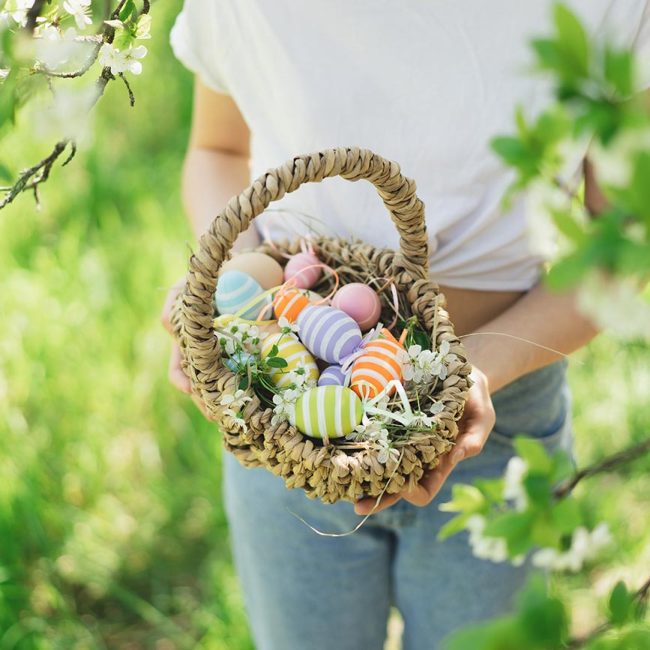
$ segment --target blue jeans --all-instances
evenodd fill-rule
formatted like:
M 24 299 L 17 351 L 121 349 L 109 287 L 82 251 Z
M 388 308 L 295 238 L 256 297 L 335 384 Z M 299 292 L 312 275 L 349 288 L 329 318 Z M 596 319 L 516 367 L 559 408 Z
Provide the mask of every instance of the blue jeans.
M 397 606 L 404 620 L 403 650 L 426 650 L 438 648 L 445 635 L 471 622 L 504 614 L 530 569 L 474 559 L 464 533 L 439 543 L 435 538 L 440 528 L 452 515 L 438 511 L 438 506 L 449 499 L 453 482 L 467 483 L 478 477 L 493 477 L 501 475 L 513 453 L 511 438 L 521 433 L 539 438 L 549 450 L 572 447 L 570 400 L 565 377 L 566 361 L 560 361 L 522 377 L 492 396 L 498 420 L 482 453 L 459 464 L 439 494 L 427 507 L 417 507 L 404 500 L 368 519 L 361 529 L 349 536 L 336 538 L 318 536 L 289 512 L 294 511 L 317 529 L 328 532 L 347 532 L 361 521 L 348 501 L 329 505 L 307 498 L 300 489 L 286 490 L 282 479 L 263 469 L 245 469 L 231 454 L 224 454 L 224 493 L 234 559 L 257 650 L 382 650 L 390 606 Z

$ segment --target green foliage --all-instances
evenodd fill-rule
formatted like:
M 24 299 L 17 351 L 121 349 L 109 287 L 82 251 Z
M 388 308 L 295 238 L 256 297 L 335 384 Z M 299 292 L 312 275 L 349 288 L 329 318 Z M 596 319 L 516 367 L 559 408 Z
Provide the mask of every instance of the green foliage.
M 556 597 L 549 595 L 542 577 L 536 576 L 519 596 L 514 614 L 472 627 L 448 638 L 443 644 L 444 650 L 520 650 L 524 648 L 528 650 L 559 650 L 565 646 L 568 635 L 569 616 L 562 601 Z

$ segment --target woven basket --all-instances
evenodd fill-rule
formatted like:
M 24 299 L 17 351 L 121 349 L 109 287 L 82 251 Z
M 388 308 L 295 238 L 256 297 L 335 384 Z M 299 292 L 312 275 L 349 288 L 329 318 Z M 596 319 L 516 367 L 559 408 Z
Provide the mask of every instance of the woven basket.
M 444 297 L 428 275 L 427 264 L 428 254 L 423 202 L 415 195 L 415 183 L 401 174 L 399 166 L 367 150 L 356 148 L 336 148 L 294 158 L 278 168 L 267 171 L 238 196 L 232 198 L 199 241 L 199 249 L 190 259 L 186 285 L 173 309 L 172 322 L 183 356 L 182 368 L 190 379 L 194 393 L 202 400 L 209 415 L 220 425 L 224 447 L 246 467 L 264 467 L 283 478 L 288 488 L 302 488 L 310 498 L 318 498 L 327 503 L 401 491 L 415 485 L 426 470 L 438 464 L 440 456 L 450 450 L 458 432 L 457 422 L 462 413 L 470 382 L 470 366 L 444 307 Z M 220 402 L 224 393 L 235 393 L 240 378 L 223 365 L 220 346 L 213 330 L 213 299 L 220 267 L 228 259 L 233 242 L 269 204 L 298 189 L 303 183 L 318 182 L 336 175 L 351 181 L 366 180 L 373 184 L 384 203 L 400 235 L 399 252 L 341 239 L 315 238 L 313 244 L 321 261 L 337 268 L 342 284 L 350 280 L 345 269 L 356 274 L 367 272 L 369 277 L 391 277 L 398 291 L 401 310 L 416 317 L 437 348 L 445 340 L 458 359 L 449 366 L 447 379 L 438 383 L 429 399 L 444 403 L 444 410 L 436 416 L 437 432 L 408 441 L 399 447 L 400 457 L 380 464 L 374 451 L 365 448 L 355 449 L 336 440 L 326 443 L 303 435 L 286 421 L 272 427 L 272 409 L 264 407 L 252 389 L 243 416 L 249 431 L 243 432 L 236 427 Z M 279 253 L 298 253 L 300 242 L 279 242 L 256 249 L 274 257 L 283 264 L 286 260 Z M 382 297 L 384 323 L 392 319 L 388 297 Z

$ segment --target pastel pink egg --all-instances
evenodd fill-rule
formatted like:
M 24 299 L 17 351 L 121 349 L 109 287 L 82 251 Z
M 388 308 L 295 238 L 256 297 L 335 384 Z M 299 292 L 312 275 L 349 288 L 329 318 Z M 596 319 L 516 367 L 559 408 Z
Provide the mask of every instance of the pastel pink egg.
M 294 279 L 297 288 L 304 289 L 309 289 L 317 283 L 322 274 L 322 268 L 320 260 L 313 254 L 309 253 L 301 252 L 290 258 L 285 267 L 284 272 L 284 279 L 287 281 Z
M 336 293 L 332 300 L 332 306 L 339 309 L 347 314 L 358 323 L 361 330 L 365 331 L 369 330 L 376 325 L 379 320 L 381 312 L 381 303 L 379 297 L 375 291 L 370 287 L 361 283 L 350 283 L 340 288 Z

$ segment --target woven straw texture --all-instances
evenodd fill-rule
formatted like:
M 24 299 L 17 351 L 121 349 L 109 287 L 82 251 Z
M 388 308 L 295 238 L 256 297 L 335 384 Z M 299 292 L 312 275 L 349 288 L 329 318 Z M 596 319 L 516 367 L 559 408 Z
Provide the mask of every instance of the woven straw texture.
M 470 382 L 469 375 L 471 368 L 444 308 L 444 298 L 428 275 L 427 262 L 428 254 L 423 202 L 415 194 L 415 183 L 401 174 L 399 166 L 367 150 L 356 148 L 336 148 L 294 158 L 278 168 L 267 171 L 238 196 L 232 198 L 200 240 L 198 251 L 191 256 L 186 284 L 173 309 L 172 322 L 183 356 L 182 368 L 190 379 L 195 394 L 202 400 L 209 414 L 220 426 L 224 447 L 248 467 L 262 466 L 282 477 L 289 488 L 303 488 L 309 497 L 332 503 L 342 499 L 354 502 L 361 497 L 398 492 L 416 484 L 426 470 L 438 464 L 440 455 L 449 451 L 458 432 L 457 421 L 461 417 Z M 272 410 L 263 406 L 252 389 L 247 392 L 252 400 L 246 404 L 244 415 L 248 431 L 239 430 L 220 403 L 222 395 L 236 392 L 239 378 L 223 365 L 219 343 L 213 331 L 213 299 L 220 267 L 229 257 L 234 241 L 269 204 L 298 189 L 303 183 L 318 182 L 336 175 L 351 181 L 366 180 L 374 185 L 400 235 L 399 251 L 375 248 L 362 242 L 325 238 L 312 240 L 319 259 L 337 269 L 343 284 L 364 277 L 391 278 L 397 289 L 402 313 L 406 316 L 415 315 L 437 347 L 446 340 L 457 360 L 451 364 L 447 378 L 436 385 L 428 399 L 443 402 L 444 410 L 435 417 L 439 427 L 434 434 L 414 437 L 399 444 L 400 457 L 381 464 L 376 457 L 376 452 L 354 445 L 323 442 L 303 435 L 287 422 L 271 426 Z M 280 242 L 257 249 L 285 263 L 281 253 L 292 254 L 299 251 L 299 242 Z M 389 298 L 382 296 L 384 322 L 390 322 L 392 315 Z

